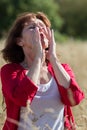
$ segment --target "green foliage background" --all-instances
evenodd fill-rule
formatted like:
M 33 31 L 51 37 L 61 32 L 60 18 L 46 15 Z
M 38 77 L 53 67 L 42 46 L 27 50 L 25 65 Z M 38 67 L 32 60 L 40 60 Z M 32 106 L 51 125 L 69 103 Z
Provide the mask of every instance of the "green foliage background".
M 87 0 L 0 0 L 0 37 L 2 37 L 6 35 L 13 22 L 17 16 L 19 14 L 23 12 L 34 12 L 41 11 L 45 13 L 51 21 L 52 25 L 52 27 L 55 31 L 56 37 L 59 39 L 61 39 L 62 34 L 63 36 L 62 38 L 67 35 L 73 37 L 78 38 L 83 38 L 87 39 L 87 4 Z
M 87 0 L 59 0 L 59 3 L 61 7 L 60 13 L 64 20 L 64 23 L 61 30 L 62 30 L 63 34 L 64 32 L 67 33 L 69 35 L 76 37 L 79 36 L 77 37 L 87 38 Z
M 58 4 L 55 3 L 54 0 L 47 0 L 49 1 L 45 0 L 16 0 L 18 1 L 14 0 L 1 0 L 0 3 L 0 20 L 1 18 L 0 25 L 0 36 L 1 36 L 5 33 L 6 33 L 9 28 L 16 17 L 19 13 L 26 12 L 34 12 L 41 11 L 45 13 L 46 13 L 46 14 L 51 21 L 52 22 L 52 26 L 55 30 L 59 30 L 62 24 L 62 20 L 58 14 Z

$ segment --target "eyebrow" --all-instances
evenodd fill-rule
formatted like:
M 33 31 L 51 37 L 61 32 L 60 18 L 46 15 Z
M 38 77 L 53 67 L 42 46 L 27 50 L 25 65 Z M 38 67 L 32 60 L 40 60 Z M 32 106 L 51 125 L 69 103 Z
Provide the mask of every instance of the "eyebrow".
M 35 21 L 31 21 L 30 23 L 26 23 L 25 27 L 24 25 L 24 30 L 28 29 L 28 27 L 35 26 L 37 26 L 37 22 L 36 24 Z M 39 21 L 39 25 L 45 28 L 47 26 L 42 22 L 44 21 Z
M 42 23 L 40 23 L 37 25 L 37 23 L 32 23 L 29 25 L 24 26 L 27 28 L 28 27 L 35 26 L 40 26 L 44 27 L 46 26 Z
M 26 23 L 28 24 L 24 26 L 24 30 L 28 29 L 28 27 L 35 26 L 37 25 L 34 23 L 30 24 Z

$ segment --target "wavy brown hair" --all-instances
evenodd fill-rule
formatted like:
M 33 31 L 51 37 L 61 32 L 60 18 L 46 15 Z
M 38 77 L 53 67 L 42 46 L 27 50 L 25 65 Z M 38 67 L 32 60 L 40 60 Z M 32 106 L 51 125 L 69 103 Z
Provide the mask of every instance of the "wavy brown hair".
M 29 21 L 33 18 L 35 18 L 39 19 L 44 22 L 44 23 L 47 27 L 51 27 L 51 24 L 49 20 L 45 14 L 41 12 L 33 13 L 25 12 L 27 13 L 20 14 L 15 21 L 13 25 L 8 34 L 8 37 L 7 37 L 4 49 L 2 50 L 2 54 L 5 61 L 8 62 L 19 63 L 23 61 L 25 56 L 24 55 L 22 48 L 23 47 L 18 46 L 17 43 L 17 39 L 21 37 L 22 31 L 25 25 L 25 23 L 29 23 Z

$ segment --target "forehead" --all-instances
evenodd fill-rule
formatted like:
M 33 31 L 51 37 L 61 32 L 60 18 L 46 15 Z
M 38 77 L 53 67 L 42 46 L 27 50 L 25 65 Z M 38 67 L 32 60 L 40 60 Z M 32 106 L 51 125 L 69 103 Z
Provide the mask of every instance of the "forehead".
M 32 24 L 38 24 L 42 26 L 46 26 L 44 22 L 42 20 L 35 18 L 31 18 L 29 21 L 25 22 L 25 26 L 28 26 Z

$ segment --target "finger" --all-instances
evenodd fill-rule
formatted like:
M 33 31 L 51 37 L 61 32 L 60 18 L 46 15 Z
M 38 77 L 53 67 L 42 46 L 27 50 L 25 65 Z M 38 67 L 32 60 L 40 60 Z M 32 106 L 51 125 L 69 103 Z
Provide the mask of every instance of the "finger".
M 46 35 L 48 34 L 47 27 L 45 27 L 45 31 Z
M 48 31 L 47 37 L 49 42 L 49 46 L 51 42 L 51 31 L 49 27 L 47 27 L 47 31 Z
M 40 33 L 38 28 L 36 26 L 35 31 L 36 42 L 41 42 Z
M 44 29 L 44 32 L 48 39 L 48 31 L 46 26 Z
M 56 44 L 54 34 L 54 30 L 52 28 L 52 44 L 54 52 L 56 49 Z
M 42 25 L 39 25 L 39 29 L 42 30 L 43 30 L 43 31 L 46 36 L 48 32 L 47 33 L 47 28 L 44 24 L 43 28 Z
M 51 31 L 49 27 L 47 27 L 47 30 L 49 38 L 51 37 Z
M 54 30 L 52 28 L 51 33 L 52 42 L 55 42 L 54 34 Z

